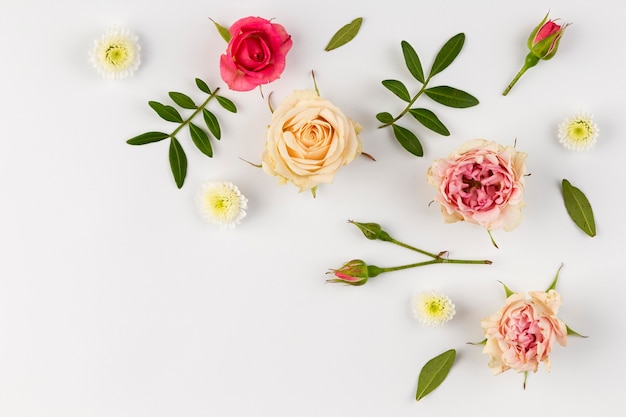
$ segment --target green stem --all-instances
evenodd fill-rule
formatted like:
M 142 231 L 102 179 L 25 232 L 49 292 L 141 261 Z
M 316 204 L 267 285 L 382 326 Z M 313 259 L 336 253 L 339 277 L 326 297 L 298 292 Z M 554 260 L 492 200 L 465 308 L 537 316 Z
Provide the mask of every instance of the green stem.
M 433 258 L 436 259 L 439 257 L 438 255 L 416 248 L 402 242 L 396 240 L 390 237 L 390 240 L 387 240 L 397 245 L 414 251 L 428 256 Z
M 388 267 L 382 268 L 378 267 L 377 274 L 407 269 L 429 265 L 434 264 L 446 263 L 459 264 L 491 264 L 492 262 L 488 260 L 470 260 L 452 259 L 448 259 L 437 256 L 434 259 L 417 263 L 410 264 L 392 267 Z
M 414 103 L 425 90 L 427 85 L 431 78 L 430 75 L 424 82 L 422 87 L 411 100 L 407 105 L 403 111 L 391 121 L 381 125 L 377 127 L 379 128 L 383 128 L 389 126 L 393 124 L 403 117 L 411 108 L 411 107 Z
M 210 94 L 206 100 L 186 119 L 170 134 L 170 137 L 174 137 L 180 130 L 190 123 L 190 122 L 198 113 L 204 109 L 210 100 L 216 96 L 218 91 L 219 91 L 219 87 L 217 87 L 214 92 Z
M 503 92 L 503 96 L 506 96 L 513 87 L 524 73 L 530 68 L 534 66 L 539 62 L 539 58 L 538 58 L 531 52 L 526 56 L 524 65 L 516 75 L 511 82 Z

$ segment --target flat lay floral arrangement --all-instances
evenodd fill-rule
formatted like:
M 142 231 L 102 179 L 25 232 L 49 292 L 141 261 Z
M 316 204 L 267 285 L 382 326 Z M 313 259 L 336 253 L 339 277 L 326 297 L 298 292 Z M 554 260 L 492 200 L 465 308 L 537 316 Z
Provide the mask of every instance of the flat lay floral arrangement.
M 126 142 L 134 147 L 169 142 L 168 159 L 174 187 L 183 188 L 189 170 L 187 153 L 199 151 L 208 158 L 214 158 L 214 149 L 222 138 L 237 133 L 223 131 L 219 119 L 224 112 L 236 114 L 238 94 L 260 94 L 264 99 L 267 118 L 264 147 L 258 161 L 243 161 L 242 169 L 252 169 L 253 175 L 275 176 L 277 183 L 311 195 L 311 203 L 324 198 L 323 189 L 331 186 L 336 175 L 357 158 L 376 160 L 362 140 L 363 126 L 340 109 L 343 101 L 350 99 L 337 95 L 330 102 L 315 78 L 315 68 L 311 68 L 310 85 L 294 87 L 293 92 L 275 103 L 270 85 L 290 69 L 290 53 L 299 43 L 290 35 L 289 22 L 249 15 L 227 25 L 213 15 L 207 22 L 223 40 L 223 53 L 212 70 L 220 75 L 224 85 L 210 85 L 199 77 L 193 81 L 204 98 L 201 102 L 193 100 L 190 92 L 168 91 L 171 102 L 148 101 L 149 108 L 161 119 L 171 124 L 171 129 L 147 129 L 142 132 L 130 132 Z M 372 80 L 372 86 L 388 91 L 388 102 L 377 102 L 374 117 L 380 133 L 393 139 L 390 143 L 400 151 L 430 161 L 424 175 L 432 189 L 431 204 L 439 206 L 442 221 L 452 227 L 459 221 L 484 229 L 484 237 L 499 251 L 498 232 L 513 232 L 524 220 L 525 190 L 530 185 L 526 163 L 531 156 L 515 143 L 502 143 L 486 138 L 470 138 L 448 155 L 425 155 L 423 144 L 431 133 L 448 137 L 451 131 L 436 114 L 446 108 L 463 109 L 481 105 L 472 92 L 471 80 L 463 80 L 454 86 L 438 84 L 436 76 L 448 68 L 463 51 L 466 33 L 456 33 L 444 42 L 433 58 L 423 56 L 408 41 L 399 39 L 393 51 L 402 56 L 405 66 L 385 80 Z M 520 373 L 523 388 L 530 387 L 528 377 L 542 368 L 551 371 L 550 358 L 556 345 L 567 346 L 571 338 L 584 337 L 557 316 L 563 300 L 557 290 L 561 267 L 545 289 L 513 289 L 501 281 L 504 297 L 501 305 L 494 305 L 476 325 L 477 340 L 465 341 L 482 349 L 487 366 L 495 376 L 509 370 Z M 360 287 L 384 274 L 412 268 L 447 268 L 443 264 L 464 264 L 487 269 L 493 260 L 462 257 L 462 248 L 453 248 L 454 252 L 422 249 L 398 239 L 392 225 L 382 225 L 372 221 L 346 219 L 373 243 L 387 242 L 415 254 L 417 262 L 395 266 L 375 265 L 361 259 L 353 259 L 329 269 L 320 283 Z M 95 42 L 88 59 L 102 77 L 123 82 L 141 72 L 141 40 L 128 28 L 113 28 Z M 195 203 L 200 216 L 222 228 L 245 227 L 246 211 L 255 209 L 237 185 L 227 180 L 210 178 L 197 191 Z M 526 56 L 520 70 L 501 91 L 504 96 L 514 95 L 526 71 L 540 72 L 543 65 L 558 65 L 558 48 L 567 48 L 567 34 L 571 25 L 545 15 L 529 31 Z M 599 132 L 589 108 L 554 127 L 554 140 L 563 145 L 563 152 L 588 152 L 595 146 Z M 562 202 L 573 226 L 592 239 L 597 235 L 593 207 L 583 191 L 575 186 L 576 178 L 560 178 Z M 425 326 L 442 326 L 456 316 L 454 300 L 436 290 L 418 293 L 410 300 L 415 319 Z M 415 400 L 419 401 L 437 388 L 454 370 L 456 351 L 441 345 L 441 353 L 416 370 Z M 327 36 L 325 51 L 331 52 L 354 40 L 367 25 L 367 19 L 357 17 Z M 383 110 L 399 99 L 403 108 L 397 115 Z M 411 84 L 397 80 L 410 74 Z M 453 129 L 461 132 L 464 126 L 454 125 Z M 522 51 L 525 45 L 513 45 Z

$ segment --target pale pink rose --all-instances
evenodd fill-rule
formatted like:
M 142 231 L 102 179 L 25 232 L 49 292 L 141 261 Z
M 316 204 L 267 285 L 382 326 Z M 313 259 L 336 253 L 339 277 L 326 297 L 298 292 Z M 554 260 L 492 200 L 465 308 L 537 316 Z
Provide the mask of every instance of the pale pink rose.
M 249 91 L 262 84 L 266 84 L 279 78 L 285 68 L 286 60 L 286 55 L 292 46 L 291 37 L 282 25 L 272 23 L 268 20 L 258 17 L 245 17 L 232 24 L 229 30 L 231 37 L 227 47 L 226 54 L 221 55 L 220 64 L 220 71 L 222 79 L 227 83 L 230 89 L 238 91 Z
M 320 97 L 315 90 L 298 90 L 289 95 L 272 113 L 271 123 L 268 128 L 265 148 L 262 154 L 262 168 L 267 173 L 278 177 L 280 183 L 292 182 L 302 191 L 312 189 L 321 183 L 331 183 L 335 175 L 341 167 L 350 163 L 361 151 L 362 145 L 358 135 L 361 130 L 360 125 L 345 116 L 343 112 L 329 101 Z
M 481 321 L 481 325 L 486 339 L 483 353 L 490 355 L 489 367 L 495 376 L 509 369 L 513 369 L 518 372 L 536 372 L 540 362 L 544 362 L 546 369 L 550 370 L 549 354 L 555 341 L 564 347 L 567 342 L 567 329 L 565 323 L 556 317 L 561 303 L 561 296 L 553 289 L 546 292 L 530 292 L 528 299 L 524 293 L 514 293 L 507 298 L 505 306 L 495 314 Z
M 438 193 L 434 200 L 440 203 L 443 218 L 446 223 L 465 221 L 483 226 L 490 231 L 502 227 L 507 231 L 512 230 L 522 222 L 522 209 L 525 205 L 523 198 L 526 153 L 518 152 L 511 146 L 505 147 L 495 142 L 479 139 L 466 142 L 446 159 L 436 159 L 427 172 L 428 182 L 437 189 Z

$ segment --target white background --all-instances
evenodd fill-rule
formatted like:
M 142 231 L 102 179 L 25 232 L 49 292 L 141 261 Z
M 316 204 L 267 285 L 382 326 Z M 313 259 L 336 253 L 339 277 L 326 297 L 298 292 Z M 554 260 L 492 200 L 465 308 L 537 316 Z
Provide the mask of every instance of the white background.
M 329 417 L 551 415 L 624 416 L 623 388 L 625 332 L 623 255 L 624 217 L 624 53 L 626 6 L 610 0 L 498 1 L 491 0 L 351 2 L 239 1 L 3 0 L 0 6 L 1 72 L 0 229 L 0 417 L 322 416 Z M 208 18 L 226 25 L 249 15 L 275 19 L 294 37 L 283 77 L 263 89 L 277 103 L 293 90 L 313 88 L 310 71 L 315 70 L 321 93 L 363 126 L 362 145 L 377 161 L 360 158 L 341 170 L 332 185 L 321 185 L 315 199 L 241 161 L 259 162 L 271 111 L 258 91 L 230 92 L 219 76 L 219 58 L 226 46 Z M 444 224 L 425 176 L 429 164 L 473 137 L 491 139 L 528 153 L 524 221 L 514 232 L 495 231 L 496 250 L 483 229 L 466 223 Z M 588 339 L 570 338 L 567 347 L 555 346 L 550 374 L 542 366 L 522 390 L 522 375 L 512 371 L 493 377 L 481 348 L 465 343 L 482 340 L 480 320 L 499 309 L 505 300 L 499 279 L 517 291 L 544 290 L 561 264 L 562 319 Z M 472 109 L 450 109 L 421 97 L 417 103 L 434 111 L 453 133 L 447 138 L 429 132 L 407 118 L 402 123 L 421 135 L 425 157 L 412 157 L 395 142 L 390 131 L 377 129 L 376 112 L 399 113 L 403 104 L 379 83 L 393 77 L 417 89 L 401 58 L 400 40 L 411 42 L 427 70 L 442 43 L 460 31 L 467 35 L 464 49 L 452 65 L 432 80 L 468 91 L 481 101 Z M 167 91 L 180 91 L 202 100 L 193 78 L 200 77 L 236 103 L 240 112 L 231 115 L 212 104 L 224 130 L 213 159 L 204 157 L 184 134 L 180 138 L 189 158 L 188 180 L 180 191 L 174 186 L 167 159 L 167 141 L 133 148 L 124 141 L 144 131 L 173 129 L 147 106 L 148 100 L 168 101 Z M 449 250 L 452 258 L 491 258 L 493 266 L 439 265 L 382 275 L 362 287 L 325 284 L 326 271 L 356 257 L 381 267 L 419 261 L 424 258 L 384 242 L 366 240 L 347 219 L 377 222 L 396 238 L 429 251 Z M 133 78 L 115 82 L 102 79 L 88 62 L 87 53 L 96 38 L 114 25 L 130 28 L 140 36 L 142 65 Z M 248 217 L 235 230 L 222 230 L 199 217 L 193 200 L 201 181 L 221 178 L 235 183 L 249 199 Z M 530 69 L 506 98 L 500 94 L 523 63 L 528 35 L 548 11 L 570 25 L 555 58 Z M 580 111 L 592 112 L 601 130 L 596 148 L 576 154 L 559 145 L 556 135 L 558 123 Z M 410 296 L 432 289 L 446 293 L 456 305 L 456 318 L 441 328 L 424 327 L 411 315 Z M 563 177 L 586 193 L 595 211 L 598 236 L 589 238 L 568 217 L 559 191 Z M 417 404 L 414 399 L 418 372 L 427 360 L 452 347 L 459 353 L 446 382 Z M 365 18 L 359 35 L 350 43 L 329 53 L 323 49 L 337 28 L 359 16 Z

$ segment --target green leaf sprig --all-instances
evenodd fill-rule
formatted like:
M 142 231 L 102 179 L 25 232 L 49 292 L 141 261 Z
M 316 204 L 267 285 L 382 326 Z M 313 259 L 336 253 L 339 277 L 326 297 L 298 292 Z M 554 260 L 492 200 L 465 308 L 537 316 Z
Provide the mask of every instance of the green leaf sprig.
M 333 36 L 326 47 L 324 51 L 330 51 L 344 45 L 354 39 L 358 33 L 360 29 L 363 19 L 362 17 L 358 17 L 349 23 L 340 28 Z
M 456 355 L 456 350 L 450 349 L 435 357 L 428 361 L 422 368 L 419 375 L 416 396 L 416 401 L 418 401 L 430 393 L 442 383 L 446 378 L 455 361 Z
M 209 157 L 213 157 L 213 151 L 209 135 L 210 134 L 217 140 L 221 140 L 221 130 L 219 122 L 216 116 L 206 108 L 211 99 L 215 98 L 221 107 L 230 112 L 237 113 L 237 108 L 232 101 L 218 94 L 219 87 L 212 92 L 203 80 L 196 77 L 195 81 L 198 88 L 209 96 L 198 106 L 188 95 L 178 92 L 169 92 L 169 96 L 176 105 L 183 109 L 193 110 L 190 116 L 184 119 L 174 106 L 154 101 L 148 101 L 149 106 L 163 119 L 179 125 L 170 134 L 158 131 L 150 131 L 136 136 L 126 141 L 131 145 L 143 145 L 164 140 L 170 137 L 169 158 L 171 170 L 176 184 L 179 189 L 183 186 L 187 171 L 187 158 L 184 150 L 177 137 L 180 131 L 187 126 L 193 142 L 202 153 Z M 203 115 L 204 122 L 209 133 L 191 121 L 199 114 Z
M 478 100 L 467 92 L 448 86 L 442 86 L 428 87 L 428 84 L 434 76 L 446 69 L 456 58 L 462 49 L 465 39 L 464 33 L 459 33 L 447 41 L 436 56 L 428 76 L 425 76 L 419 57 L 414 48 L 406 41 L 400 42 L 406 66 L 411 74 L 422 85 L 414 96 L 410 94 L 408 88 L 400 80 L 390 79 L 382 81 L 382 85 L 407 104 L 403 110 L 395 117 L 389 112 L 378 113 L 376 117 L 382 124 L 379 128 L 391 126 L 395 137 L 402 147 L 412 154 L 419 157 L 423 156 L 423 147 L 417 136 L 410 130 L 397 124 L 400 119 L 407 114 L 412 115 L 420 124 L 436 133 L 445 136 L 449 136 L 450 132 L 437 116 L 429 109 L 413 107 L 417 99 L 423 94 L 443 105 L 455 108 L 467 108 L 479 104 Z
M 592 237 L 596 236 L 596 226 L 593 211 L 590 202 L 582 191 L 578 188 L 572 185 L 567 179 L 562 179 L 562 195 L 567 212 L 576 225 L 589 236 Z

